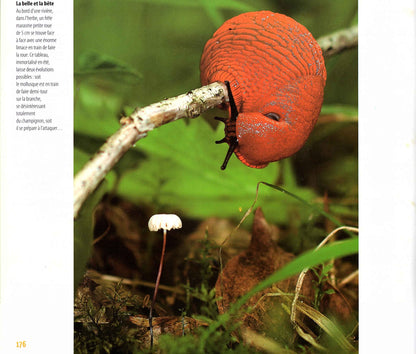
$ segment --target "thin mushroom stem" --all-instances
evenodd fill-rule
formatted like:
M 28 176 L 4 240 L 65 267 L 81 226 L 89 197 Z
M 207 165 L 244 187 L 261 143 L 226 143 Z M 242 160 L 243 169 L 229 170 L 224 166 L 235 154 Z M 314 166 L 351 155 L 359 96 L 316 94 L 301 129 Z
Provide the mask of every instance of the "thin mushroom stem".
M 152 318 L 152 314 L 157 295 L 158 290 L 163 266 L 163 263 L 166 245 L 166 237 L 167 233 L 166 229 L 163 229 L 163 239 L 162 252 L 160 260 L 159 268 L 155 286 L 153 297 L 149 313 L 149 319 L 150 339 L 150 346 L 152 349 L 153 345 L 153 333 Z

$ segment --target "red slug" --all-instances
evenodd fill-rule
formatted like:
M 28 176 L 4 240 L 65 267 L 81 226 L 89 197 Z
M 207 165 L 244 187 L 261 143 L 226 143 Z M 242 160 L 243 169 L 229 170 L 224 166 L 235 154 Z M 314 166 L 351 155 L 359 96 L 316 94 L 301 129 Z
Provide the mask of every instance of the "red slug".
M 326 71 L 321 49 L 309 31 L 290 17 L 268 11 L 261 11 L 241 14 L 225 22 L 206 43 L 200 63 L 201 82 L 204 86 L 217 80 L 227 84 L 230 103 L 223 107 L 229 110 L 229 119 L 216 118 L 225 122 L 225 138 L 216 143 L 227 142 L 230 147 L 221 169 L 225 169 L 232 152 L 247 166 L 255 168 L 264 168 L 268 163 L 288 157 L 297 152 L 304 144 L 316 122 L 322 105 L 324 88 L 326 80 Z

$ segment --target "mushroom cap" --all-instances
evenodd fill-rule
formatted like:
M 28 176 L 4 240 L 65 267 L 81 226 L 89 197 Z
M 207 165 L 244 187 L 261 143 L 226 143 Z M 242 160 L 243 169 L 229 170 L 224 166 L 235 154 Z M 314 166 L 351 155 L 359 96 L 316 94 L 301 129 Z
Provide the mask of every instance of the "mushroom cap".
M 177 215 L 173 214 L 155 214 L 150 218 L 148 223 L 148 227 L 150 231 L 157 231 L 161 229 L 166 230 L 177 229 L 182 228 L 182 224 L 181 220 Z

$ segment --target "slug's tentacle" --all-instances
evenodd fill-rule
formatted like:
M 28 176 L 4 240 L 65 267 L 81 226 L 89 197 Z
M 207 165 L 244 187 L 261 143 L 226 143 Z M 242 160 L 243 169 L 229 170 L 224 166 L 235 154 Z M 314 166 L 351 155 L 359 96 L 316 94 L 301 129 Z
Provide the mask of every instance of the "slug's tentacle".
M 201 58 L 201 81 L 203 85 L 216 81 L 230 82 L 227 85 L 230 101 L 227 106 L 230 118 L 226 120 L 226 138 L 220 141 L 230 145 L 223 168 L 233 151 L 242 162 L 251 167 L 260 168 L 265 167 L 269 163 L 292 155 L 302 147 L 314 126 L 319 115 L 323 99 L 323 93 L 326 80 L 326 71 L 320 47 L 306 28 L 287 16 L 267 11 L 262 11 L 242 14 L 227 21 L 218 29 L 207 43 Z
M 230 111 L 231 113 L 229 119 L 225 119 L 220 117 L 215 117 L 215 119 L 219 120 L 225 123 L 225 136 L 222 140 L 214 142 L 218 144 L 227 142 L 229 145 L 223 164 L 220 166 L 223 171 L 226 167 L 230 158 L 235 151 L 238 145 L 238 142 L 236 134 L 236 120 L 238 115 L 238 111 L 231 90 L 229 81 L 224 81 L 227 88 L 228 92 Z

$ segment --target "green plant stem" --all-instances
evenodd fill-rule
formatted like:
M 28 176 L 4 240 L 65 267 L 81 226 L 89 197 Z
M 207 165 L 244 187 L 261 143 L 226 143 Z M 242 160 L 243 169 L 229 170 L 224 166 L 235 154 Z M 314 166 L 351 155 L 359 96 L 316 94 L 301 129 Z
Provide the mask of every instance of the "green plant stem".
M 318 207 L 317 207 L 296 195 L 279 186 L 262 181 L 260 183 L 270 187 L 283 193 L 288 195 L 306 205 L 318 213 L 329 219 L 329 220 L 335 224 L 340 227 L 343 226 L 338 220 L 328 213 Z

